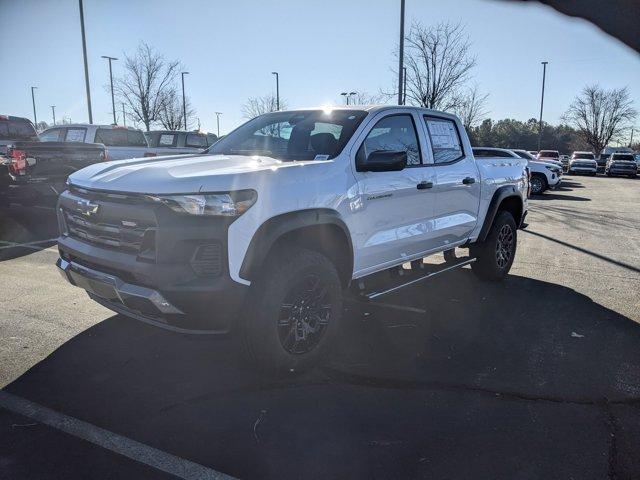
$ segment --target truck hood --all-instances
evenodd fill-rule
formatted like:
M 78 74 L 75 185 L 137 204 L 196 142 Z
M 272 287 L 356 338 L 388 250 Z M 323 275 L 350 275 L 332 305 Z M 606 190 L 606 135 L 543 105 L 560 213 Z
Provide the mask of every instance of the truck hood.
M 263 156 L 219 155 L 179 155 L 175 156 L 142 158 L 100 163 L 89 166 L 74 173 L 69 178 L 69 183 L 83 188 L 109 191 L 162 194 L 225 191 L 253 187 L 257 176 L 278 174 L 281 170 L 331 162 L 333 160 L 283 161 Z

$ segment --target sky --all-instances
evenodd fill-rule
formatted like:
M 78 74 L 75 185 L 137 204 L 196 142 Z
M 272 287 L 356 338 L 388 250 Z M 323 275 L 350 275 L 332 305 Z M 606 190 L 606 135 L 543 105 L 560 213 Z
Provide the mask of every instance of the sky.
M 204 131 L 216 132 L 215 111 L 221 112 L 220 129 L 223 135 L 243 122 L 242 107 L 248 98 L 276 92 L 273 71 L 280 73 L 280 95 L 290 108 L 343 103 L 340 92 L 356 90 L 372 93 L 393 88 L 397 61 L 394 55 L 399 35 L 399 0 L 236 0 L 230 1 L 172 0 L 84 0 L 85 19 L 94 123 L 112 123 L 111 100 L 108 88 L 108 65 L 101 55 L 123 58 L 125 53 L 132 54 L 142 40 L 170 59 L 179 59 L 187 72 L 186 91 Z M 637 106 L 640 110 L 640 55 L 584 20 L 567 17 L 537 2 L 512 2 L 497 0 L 406 0 L 406 27 L 417 21 L 427 26 L 442 21 L 463 22 L 478 60 L 472 82 L 489 95 L 486 106 L 490 117 L 526 120 L 538 116 L 542 75 L 541 60 L 548 60 L 544 120 L 556 124 L 582 86 L 595 83 L 607 88 L 628 86 Z M 3 72 L 0 81 L 0 113 L 33 118 L 30 86 L 36 86 L 37 119 L 52 123 L 51 105 L 56 105 L 56 117 L 88 122 L 78 7 L 78 0 L 0 0 L 0 63 Z M 122 74 L 122 60 L 113 63 L 115 77 Z

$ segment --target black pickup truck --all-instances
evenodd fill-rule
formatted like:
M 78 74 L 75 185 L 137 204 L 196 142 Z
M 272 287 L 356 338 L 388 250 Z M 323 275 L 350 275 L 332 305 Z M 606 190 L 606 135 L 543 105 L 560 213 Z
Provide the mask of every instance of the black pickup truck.
M 20 141 L 10 137 L 16 137 L 15 132 L 19 130 L 23 135 L 19 137 L 37 140 L 38 138 L 32 124 L 28 120 L 17 117 L 0 116 L 0 139 L 2 143 L 2 150 L 0 154 L 0 203 L 5 205 L 14 202 L 23 204 L 54 203 L 59 193 L 64 190 L 67 177 L 72 173 L 84 167 L 105 160 L 105 148 L 103 144 L 87 143 Z M 5 126 L 6 135 L 2 135 L 2 125 Z M 10 126 L 11 121 L 14 125 Z

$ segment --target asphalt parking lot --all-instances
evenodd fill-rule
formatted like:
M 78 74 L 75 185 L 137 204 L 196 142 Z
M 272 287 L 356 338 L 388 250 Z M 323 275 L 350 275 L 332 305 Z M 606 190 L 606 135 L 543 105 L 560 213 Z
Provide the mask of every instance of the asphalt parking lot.
M 90 301 L 82 292 L 64 283 L 54 268 L 56 226 L 51 209 L 15 208 L 0 210 L 0 388 L 0 478 L 176 478 L 223 478 L 218 472 L 241 478 L 580 478 L 640 478 L 640 179 L 570 176 L 561 188 L 531 201 L 528 230 L 519 232 L 517 261 L 504 284 L 481 283 L 466 268 L 391 295 L 381 304 L 348 303 L 341 335 L 329 365 L 301 376 L 276 380 L 257 376 L 238 359 L 238 342 L 233 338 L 201 338 L 166 332 L 114 314 Z

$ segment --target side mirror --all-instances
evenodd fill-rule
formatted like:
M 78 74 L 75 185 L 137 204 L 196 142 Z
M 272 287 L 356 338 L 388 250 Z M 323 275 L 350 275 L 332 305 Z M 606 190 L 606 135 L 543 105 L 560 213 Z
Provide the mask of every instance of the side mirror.
M 407 166 L 407 151 L 373 151 L 368 156 L 365 161 L 357 166 L 358 171 L 382 172 L 391 171 L 401 171 Z

